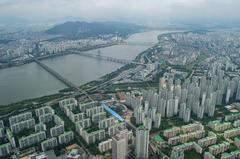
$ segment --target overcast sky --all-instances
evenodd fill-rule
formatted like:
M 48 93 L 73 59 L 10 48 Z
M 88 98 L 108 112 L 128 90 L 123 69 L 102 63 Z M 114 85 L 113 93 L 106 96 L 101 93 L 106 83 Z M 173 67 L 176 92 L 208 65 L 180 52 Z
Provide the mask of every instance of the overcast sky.
M 226 22 L 240 22 L 240 0 L 0 0 L 0 23 L 9 22 L 19 22 L 23 21 L 32 22 L 60 22 L 60 21 L 76 19 L 90 21 L 124 21 L 138 23 L 173 23 L 177 22 L 194 23 L 204 23 L 211 22 L 215 23 Z

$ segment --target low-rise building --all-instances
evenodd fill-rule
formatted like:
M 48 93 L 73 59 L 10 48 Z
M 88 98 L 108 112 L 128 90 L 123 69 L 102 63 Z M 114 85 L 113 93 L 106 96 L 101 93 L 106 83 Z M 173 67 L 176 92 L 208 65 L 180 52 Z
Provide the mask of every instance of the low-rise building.
M 240 135 L 240 126 L 239 128 L 235 128 L 228 130 L 224 131 L 224 138 L 229 138 L 234 137 Z
M 106 112 L 101 112 L 99 113 L 95 114 L 92 116 L 92 120 L 94 123 L 98 123 L 101 119 L 102 120 L 106 118 Z
M 24 121 L 32 118 L 32 112 L 26 112 L 18 115 L 12 116 L 9 118 L 9 124 L 12 125 L 22 121 Z
M 55 137 L 59 136 L 59 135 L 64 133 L 64 125 L 57 125 L 51 128 L 50 129 L 50 133 L 51 137 Z
M 174 146 L 172 150 L 171 155 L 172 153 L 176 153 L 179 154 L 177 153 L 187 151 L 191 150 L 195 150 L 197 153 L 202 154 L 203 150 L 200 145 L 199 145 L 195 142 L 186 142 L 188 143 L 184 143 L 180 145 Z
M 235 122 L 234 120 L 233 126 L 236 127 L 240 127 L 240 120 L 236 120 Z
M 59 106 L 62 107 L 73 107 L 77 106 L 77 100 L 74 98 L 69 98 L 59 101 Z
M 109 117 L 111 118 L 106 118 L 102 120 L 99 121 L 98 125 L 99 129 L 105 129 L 109 127 L 114 125 L 116 122 L 114 117 Z
M 207 147 L 211 145 L 216 144 L 217 140 L 217 137 L 215 133 L 211 132 L 209 132 L 207 137 L 203 138 L 198 140 L 198 144 L 202 147 Z
M 116 123 L 115 125 L 108 127 L 108 131 L 107 129 L 108 134 L 110 137 L 116 134 L 120 131 L 125 129 L 126 127 L 126 126 L 125 122 L 120 122 L 122 123 Z
M 200 145 L 195 142 L 193 142 L 193 147 L 197 153 L 202 154 L 203 153 L 203 149 Z
M 6 156 L 12 153 L 13 151 L 12 147 L 10 143 L 7 143 L 0 145 L 0 157 Z
M 212 129 L 216 131 L 217 131 L 221 132 L 226 130 L 230 128 L 231 128 L 232 125 L 231 122 L 224 122 L 222 123 L 218 120 L 214 120 L 216 121 L 212 121 L 208 123 L 208 126 Z
M 97 106 L 92 108 L 86 109 L 86 115 L 89 117 L 94 116 L 92 115 L 97 114 L 103 112 L 104 112 L 104 108 L 101 106 Z
M 40 116 L 46 114 L 50 114 L 54 115 L 54 111 L 50 106 L 46 106 L 44 107 L 40 107 L 42 108 L 35 109 L 35 112 L 36 116 Z
M 4 123 L 1 119 L 0 122 L 0 128 L 4 128 Z
M 95 143 L 97 141 L 99 141 L 105 138 L 106 134 L 105 135 L 105 130 L 102 130 L 102 129 L 88 133 L 87 131 L 82 128 L 82 129 L 79 130 L 79 133 L 88 144 Z
M 46 131 L 46 125 L 43 123 L 39 123 L 34 126 L 35 132 L 42 131 Z
M 35 124 L 35 121 L 32 117 L 31 119 L 23 120 L 25 121 L 18 122 L 14 124 L 12 122 L 12 125 L 10 127 L 11 131 L 16 134 L 20 132 L 25 129 L 27 129 L 34 128 Z
M 71 131 L 67 131 L 69 132 L 66 132 L 58 136 L 59 145 L 60 144 L 66 144 L 70 142 L 74 139 L 74 133 Z
M 209 152 L 205 152 L 204 155 L 204 159 L 215 159 L 215 156 L 213 155 Z
M 86 110 L 97 106 L 98 103 L 95 101 L 91 101 L 93 102 L 84 103 L 80 103 L 79 106 L 80 111 L 85 112 Z
M 41 147 L 42 151 L 46 151 L 53 148 L 58 146 L 58 142 L 56 137 L 52 137 L 54 138 L 50 138 L 46 140 L 45 139 L 42 143 L 41 141 Z
M 103 141 L 98 144 L 98 148 L 101 153 L 108 151 L 112 149 L 112 139 L 108 139 L 108 140 Z
M 167 137 L 168 138 L 174 137 L 175 136 L 179 134 L 180 134 L 181 130 L 179 127 L 172 127 L 174 128 L 164 130 L 163 132 L 163 136 Z
M 221 154 L 221 159 L 239 159 L 240 157 L 240 150 L 237 150 L 229 153 L 225 153 Z
M 230 147 L 230 143 L 226 142 L 222 142 L 224 143 L 221 143 L 217 145 L 213 145 L 209 147 L 209 152 L 214 155 L 216 155 L 227 151 Z
M 184 143 L 190 140 L 191 139 L 197 139 L 201 138 L 205 136 L 205 130 L 200 130 L 198 131 L 185 134 L 180 134 L 182 135 L 172 137 L 168 139 L 168 144 L 173 145 L 175 145 L 179 143 Z
M 239 119 L 240 119 L 240 113 L 236 113 L 234 114 L 226 115 L 225 117 L 225 121 L 233 121 Z
M 10 129 L 6 129 L 6 136 L 12 147 L 15 148 L 16 146 L 15 137 L 14 139 L 13 134 L 11 130 Z
M 4 137 L 5 132 L 4 134 L 4 128 L 0 128 L 0 138 Z
M 45 114 L 38 116 L 39 120 L 39 122 L 46 123 L 48 123 L 52 121 L 53 119 L 53 115 L 49 113 L 47 114 Z
M 69 119 L 73 122 L 76 122 L 81 120 L 84 119 L 85 115 L 85 113 L 81 112 L 83 113 L 79 113 L 75 114 L 71 111 L 70 110 L 68 115 Z
M 85 118 L 87 119 L 83 119 L 75 123 L 76 130 L 78 126 L 82 127 L 83 128 L 87 128 L 91 126 L 91 119 L 89 118 Z
M 236 145 L 239 149 L 240 147 L 240 137 L 236 137 L 235 136 L 234 141 L 235 147 Z
M 23 137 L 18 140 L 20 148 L 24 148 L 35 144 L 39 143 L 44 140 L 46 139 L 46 133 L 44 131 L 40 131 L 40 132 L 35 133 L 25 137 Z
M 55 115 L 54 114 L 53 119 L 55 124 L 58 125 L 64 125 L 64 122 L 59 116 Z
M 196 131 L 200 130 L 204 130 L 204 126 L 200 123 L 195 123 L 191 124 L 185 125 L 181 127 L 181 131 L 184 133 L 187 133 Z

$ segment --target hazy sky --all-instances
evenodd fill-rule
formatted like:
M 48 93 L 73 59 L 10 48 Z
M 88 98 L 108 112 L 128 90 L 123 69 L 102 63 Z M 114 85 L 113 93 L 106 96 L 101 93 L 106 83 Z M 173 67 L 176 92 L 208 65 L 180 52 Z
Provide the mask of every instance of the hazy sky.
M 194 23 L 204 23 L 211 22 L 215 23 L 222 22 L 240 22 L 240 0 L 0 0 L 0 23 L 9 22 L 19 22 L 23 21 L 34 22 L 44 22 L 55 21 L 57 22 L 69 19 L 77 19 L 91 21 L 124 21 L 140 23 L 173 23 L 177 22 Z

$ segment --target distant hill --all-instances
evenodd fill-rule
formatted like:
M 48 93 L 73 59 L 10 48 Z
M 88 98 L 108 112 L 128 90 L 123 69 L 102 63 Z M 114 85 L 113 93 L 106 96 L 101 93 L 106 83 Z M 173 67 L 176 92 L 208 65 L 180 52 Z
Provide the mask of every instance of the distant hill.
M 66 37 L 73 38 L 80 38 L 91 37 L 95 37 L 107 34 L 116 34 L 116 33 L 120 36 L 126 36 L 129 34 L 137 32 L 145 27 L 129 23 L 115 22 L 81 22 L 77 21 L 75 22 L 66 22 L 62 24 L 57 25 L 50 29 L 46 31 L 46 33 L 51 34 L 58 35 L 62 35 Z

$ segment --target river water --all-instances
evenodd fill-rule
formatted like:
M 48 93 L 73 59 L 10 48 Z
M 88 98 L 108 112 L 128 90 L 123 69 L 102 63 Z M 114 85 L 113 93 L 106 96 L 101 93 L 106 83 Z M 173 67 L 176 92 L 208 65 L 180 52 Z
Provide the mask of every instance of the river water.
M 3 105 L 12 103 L 26 99 L 38 97 L 55 93 L 64 88 L 66 88 L 66 86 L 60 82 L 42 68 L 33 62 L 21 66 L 8 68 L 0 70 L 0 105 Z M 50 67 L 69 80 L 78 85 L 83 84 L 92 80 L 95 80 L 106 74 L 112 72 L 123 65 L 121 64 L 94 59 L 77 55 L 70 54 L 66 55 L 42 60 L 42 62 Z M 138 54 L 146 49 L 152 46 L 130 45 L 118 45 L 100 49 L 101 55 L 109 56 L 124 59 L 134 59 Z M 157 42 L 157 35 L 171 31 L 165 31 L 154 31 L 139 33 L 132 35 L 126 41 L 138 43 L 145 42 Z M 87 52 L 96 54 L 99 50 L 92 50 Z

